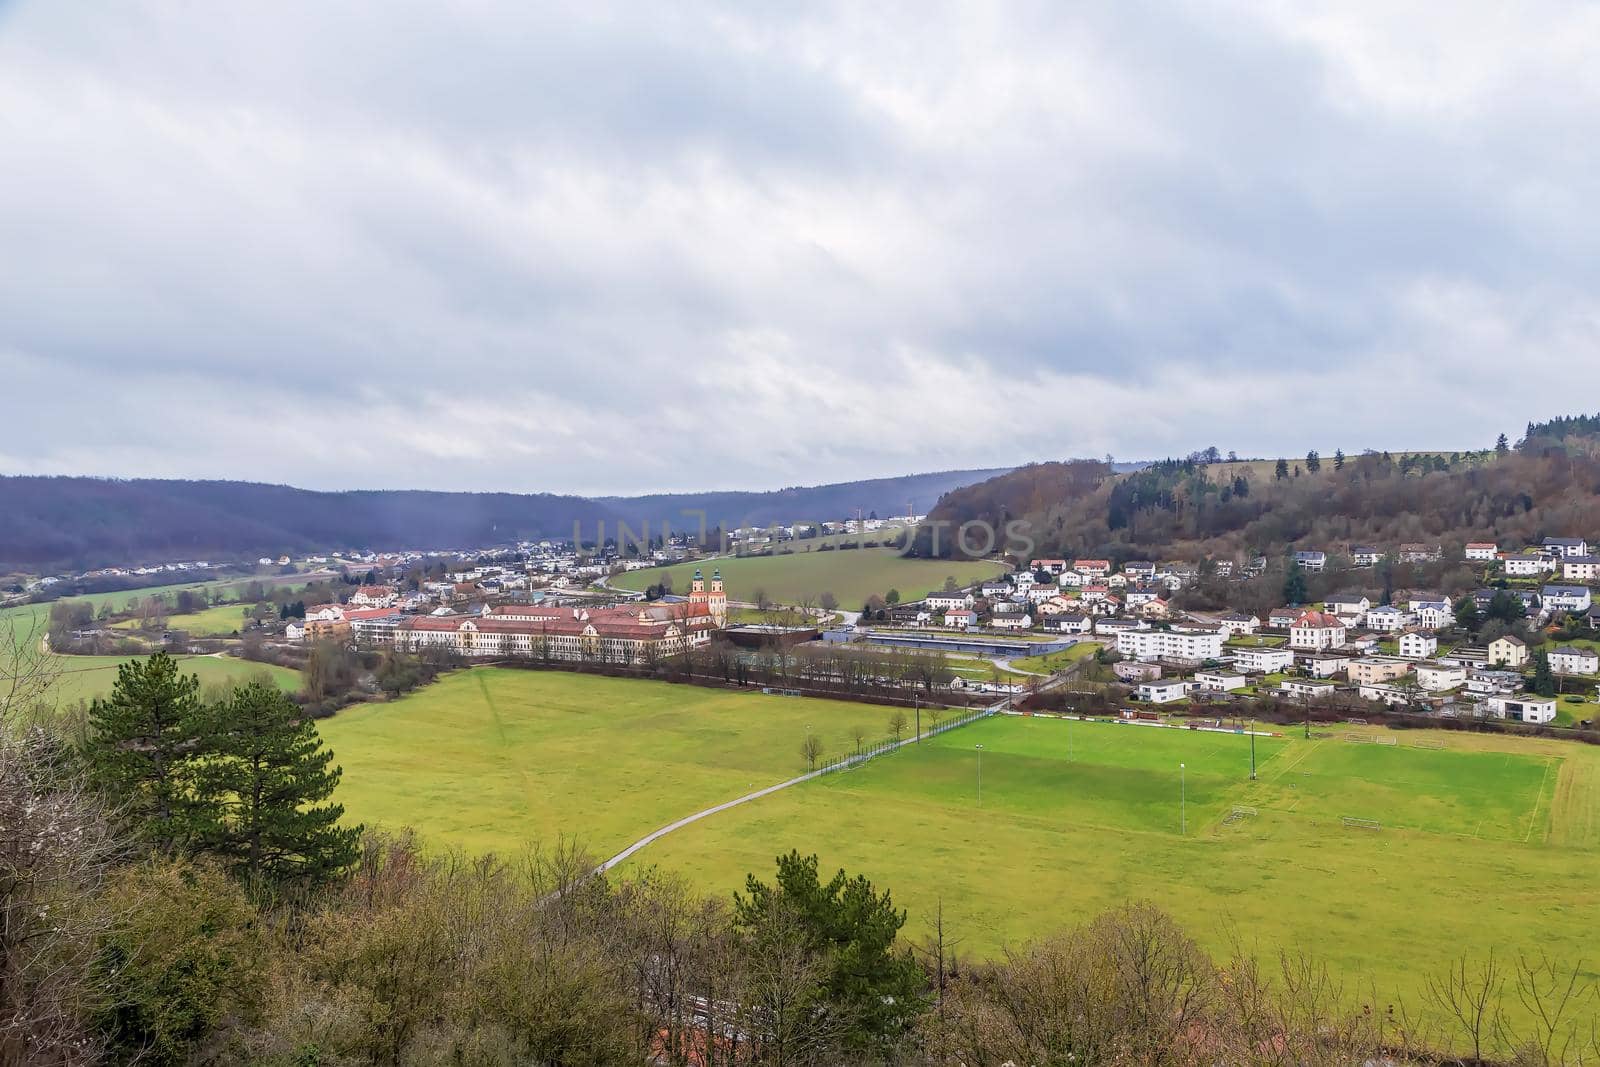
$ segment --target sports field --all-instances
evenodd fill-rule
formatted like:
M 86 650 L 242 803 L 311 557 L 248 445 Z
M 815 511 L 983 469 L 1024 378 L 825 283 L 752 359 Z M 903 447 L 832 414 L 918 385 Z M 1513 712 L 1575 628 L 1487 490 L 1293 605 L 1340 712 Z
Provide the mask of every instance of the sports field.
M 516 851 L 529 842 L 571 835 L 598 855 L 610 855 L 639 837 L 682 816 L 805 771 L 799 750 L 809 727 L 833 756 L 853 747 L 852 729 L 859 724 L 873 740 L 886 736 L 890 708 L 553 672 L 481 668 L 455 673 L 397 702 L 349 708 L 318 726 L 346 772 L 338 794 L 353 819 L 395 828 L 412 825 L 431 843 L 480 850 Z
M 721 570 L 730 599 L 753 603 L 759 590 L 777 603 L 796 604 L 807 599 L 815 601 L 825 592 L 834 593 L 843 608 L 857 609 L 873 594 L 883 595 L 895 588 L 907 602 L 943 588 L 947 576 L 964 585 L 997 575 L 1007 568 L 997 563 L 903 558 L 894 549 L 858 549 L 744 557 L 730 557 L 627 572 L 611 581 L 616 588 L 641 591 L 670 574 L 674 592 L 687 593 L 695 570 L 702 569 L 708 579 L 713 568 Z
M 825 865 L 860 870 L 894 891 L 916 931 L 940 902 L 967 951 L 982 955 L 1136 897 L 1156 900 L 1215 951 L 1226 951 L 1233 932 L 1267 952 L 1293 944 L 1397 993 L 1416 993 L 1421 976 L 1462 952 L 1535 948 L 1575 962 L 1600 910 L 1600 752 L 1582 745 L 1447 734 L 1388 734 L 1398 745 L 1354 744 L 1340 736 L 1257 738 L 1258 780 L 1249 780 L 1249 738 L 1237 735 L 1009 716 L 970 726 L 845 774 L 798 787 L 686 828 L 642 852 L 638 861 L 691 871 L 706 888 L 730 891 L 789 847 L 820 853 Z M 1375 820 L 1381 830 L 1349 829 L 1343 817 Z M 1257 814 L 1228 819 L 1235 808 L 1253 808 Z

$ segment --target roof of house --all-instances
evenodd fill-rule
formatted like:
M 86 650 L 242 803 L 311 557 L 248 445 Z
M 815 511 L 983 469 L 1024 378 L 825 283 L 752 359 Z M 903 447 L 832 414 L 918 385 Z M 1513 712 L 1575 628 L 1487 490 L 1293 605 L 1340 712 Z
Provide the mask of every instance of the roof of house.
M 1300 628 L 1344 628 L 1344 623 L 1335 616 L 1325 612 L 1313 611 L 1305 611 L 1290 625 Z

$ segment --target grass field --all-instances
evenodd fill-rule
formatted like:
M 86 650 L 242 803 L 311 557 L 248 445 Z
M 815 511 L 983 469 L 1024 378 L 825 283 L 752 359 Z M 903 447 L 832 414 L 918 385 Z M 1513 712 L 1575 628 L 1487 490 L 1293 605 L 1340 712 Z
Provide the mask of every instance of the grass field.
M 318 725 L 346 772 L 338 794 L 352 818 L 396 827 L 412 824 L 428 841 L 480 850 L 516 850 L 530 841 L 573 835 L 598 854 L 610 854 L 662 824 L 806 770 L 798 751 L 809 726 L 832 755 L 854 746 L 849 732 L 858 724 L 874 739 L 886 735 L 889 710 L 848 703 L 771 696 L 594 676 L 480 668 L 453 674 L 401 701 L 351 708 Z
M 1013 658 L 1008 662 L 1019 671 L 1038 673 L 1048 673 L 1068 666 L 1077 661 L 1094 655 L 1102 646 L 1094 641 L 1083 641 L 1059 652 L 1050 653 L 1040 656 Z
M 1424 975 L 1464 951 L 1543 949 L 1573 962 L 1600 901 L 1600 754 L 1583 745 L 1443 734 L 1444 751 L 1414 747 L 1421 734 L 1399 734 L 1400 745 L 1352 744 L 1341 739 L 1257 738 L 1258 781 L 1248 781 L 1248 737 L 1011 716 L 958 730 L 855 771 L 790 790 L 687 828 L 647 849 L 638 862 L 688 870 L 708 889 L 729 891 L 788 847 L 821 854 L 824 864 L 862 871 L 894 891 L 916 931 L 940 902 L 967 951 L 983 955 L 1132 898 L 1150 898 L 1169 910 L 1212 950 L 1224 951 L 1233 932 L 1269 952 L 1288 944 L 1314 952 L 1347 972 L 1371 976 L 1383 991 L 1413 994 Z M 1345 829 L 1345 815 L 1379 820 L 1380 832 Z M 1253 806 L 1260 815 L 1225 824 L 1234 806 Z M 982 744 L 982 807 L 977 800 L 978 744 Z
M 641 591 L 670 574 L 674 592 L 687 593 L 695 570 L 702 569 L 709 580 L 711 570 L 720 567 L 730 599 L 753 602 L 759 590 L 776 602 L 791 604 L 818 599 L 823 592 L 832 592 L 844 608 L 857 609 L 869 596 L 897 589 L 906 602 L 943 588 L 946 577 L 953 577 L 963 585 L 999 574 L 1006 569 L 997 563 L 902 558 L 893 549 L 865 549 L 744 557 L 732 557 L 627 572 L 611 581 L 617 588 Z
M 244 604 L 231 603 L 213 607 L 193 614 L 176 614 L 168 616 L 165 621 L 165 629 L 185 631 L 195 637 L 228 635 L 240 630 L 244 623 Z M 136 630 L 139 624 L 137 619 L 131 619 L 115 624 L 118 629 Z

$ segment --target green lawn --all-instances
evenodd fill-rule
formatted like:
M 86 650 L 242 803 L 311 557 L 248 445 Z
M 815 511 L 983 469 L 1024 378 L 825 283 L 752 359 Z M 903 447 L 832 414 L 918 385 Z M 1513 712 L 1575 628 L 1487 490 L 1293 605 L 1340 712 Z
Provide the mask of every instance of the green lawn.
M 1169 910 L 1213 951 L 1225 951 L 1231 931 L 1266 953 L 1286 944 L 1314 952 L 1347 973 L 1369 975 L 1383 994 L 1416 994 L 1423 976 L 1463 952 L 1546 950 L 1570 962 L 1589 939 L 1600 898 L 1600 753 L 1580 744 L 1439 734 L 1447 750 L 1415 748 L 1419 733 L 1400 733 L 1395 747 L 1341 740 L 1256 739 L 1260 779 L 1248 779 L 1248 737 L 1051 719 L 1004 718 L 964 728 L 849 773 L 806 784 L 691 826 L 642 852 L 637 861 L 687 871 L 706 888 L 729 892 L 781 851 L 797 847 L 891 887 L 918 934 L 939 903 L 966 952 L 985 955 L 1132 898 L 1150 898 Z M 1378 833 L 1344 828 L 1346 815 L 1381 821 Z M 1224 824 L 1234 806 L 1254 806 L 1260 815 Z M 977 800 L 978 744 L 982 744 L 983 807 Z
M 397 702 L 348 708 L 318 725 L 346 772 L 338 794 L 353 819 L 397 827 L 411 824 L 432 844 L 514 851 L 531 841 L 572 834 L 597 854 L 609 854 L 667 822 L 805 771 L 799 748 L 809 726 L 832 756 L 854 748 L 850 730 L 860 724 L 874 740 L 886 736 L 890 708 L 562 673 L 478 668 L 455 673 Z
M 759 590 L 776 602 L 794 604 L 806 599 L 816 600 L 825 592 L 834 593 L 843 608 L 856 609 L 870 596 L 898 589 L 903 601 L 915 600 L 943 588 L 947 576 L 964 585 L 1000 574 L 1007 568 L 997 563 L 903 558 L 893 549 L 866 549 L 726 558 L 632 571 L 611 580 L 616 588 L 640 591 L 670 575 L 675 593 L 688 593 L 694 571 L 702 568 L 708 581 L 712 570 L 720 567 L 730 599 L 753 602 Z
M 1042 656 L 1032 656 L 1010 659 L 1010 664 L 1022 672 L 1047 673 L 1067 666 L 1079 660 L 1093 655 L 1103 646 L 1091 641 L 1083 641 L 1059 652 L 1049 653 Z
M 166 617 L 165 629 L 185 631 L 195 637 L 228 635 L 240 630 L 245 622 L 245 606 L 237 602 L 213 607 L 193 614 L 176 614 Z M 115 628 L 132 630 L 138 628 L 138 619 L 130 619 L 117 624 Z

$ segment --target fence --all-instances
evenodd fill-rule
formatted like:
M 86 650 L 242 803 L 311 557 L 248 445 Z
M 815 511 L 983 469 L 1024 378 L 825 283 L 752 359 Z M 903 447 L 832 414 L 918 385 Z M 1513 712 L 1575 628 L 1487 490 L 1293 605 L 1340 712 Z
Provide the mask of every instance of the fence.
M 816 769 L 819 774 L 824 774 L 851 769 L 879 756 L 884 755 L 918 739 L 914 737 L 905 741 L 890 739 L 875 742 L 855 753 L 833 758 L 819 764 Z M 1005 707 L 1002 703 L 930 727 L 922 732 L 922 738 L 931 738 L 995 714 Z

